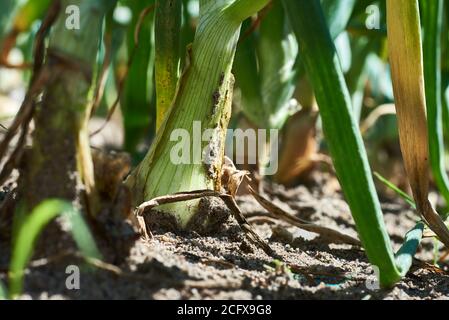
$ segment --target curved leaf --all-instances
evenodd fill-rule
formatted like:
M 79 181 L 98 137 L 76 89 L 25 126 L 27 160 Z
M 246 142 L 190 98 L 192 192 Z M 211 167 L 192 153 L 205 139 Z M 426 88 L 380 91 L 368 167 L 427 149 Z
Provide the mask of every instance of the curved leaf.
M 71 224 L 71 231 L 74 239 L 83 254 L 87 257 L 100 259 L 101 255 L 98 249 L 86 223 L 80 213 L 74 209 L 72 205 L 64 201 L 58 200 L 46 200 L 35 208 L 23 221 L 19 227 L 13 248 L 10 269 L 10 296 L 13 298 L 20 294 L 22 290 L 24 272 L 28 263 L 32 256 L 34 246 L 39 235 L 48 223 L 59 215 L 61 215 Z

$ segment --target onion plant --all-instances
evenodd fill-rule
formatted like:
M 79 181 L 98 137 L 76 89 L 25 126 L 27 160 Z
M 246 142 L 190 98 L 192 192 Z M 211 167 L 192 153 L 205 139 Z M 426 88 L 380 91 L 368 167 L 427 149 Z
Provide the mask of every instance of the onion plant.
M 181 76 L 170 108 L 151 148 L 146 157 L 126 182 L 134 194 L 134 203 L 138 204 L 158 196 L 181 192 L 204 189 L 220 191 L 225 135 L 231 113 L 232 93 L 234 80 L 231 71 L 242 22 L 247 18 L 261 9 L 267 4 L 268 0 L 247 1 L 243 0 L 201 0 L 199 22 L 193 43 L 188 49 L 186 66 Z M 159 209 L 173 217 L 176 224 L 181 228 L 185 228 L 192 224 L 199 210 L 199 201 L 194 200 L 187 203 L 167 205 Z M 194 136 L 194 121 L 201 126 L 201 130 L 209 129 L 209 137 L 202 137 L 202 130 L 199 136 Z M 179 158 L 179 145 L 186 147 L 192 145 L 179 161 L 172 157 Z M 187 136 L 182 134 L 175 137 L 180 143 L 170 138 L 176 129 L 186 130 Z M 203 162 L 203 156 L 208 161 Z
M 285 10 L 289 13 L 290 21 L 300 44 L 300 52 L 315 92 L 323 123 L 323 127 L 332 157 L 337 175 L 357 226 L 360 238 L 371 262 L 380 269 L 380 280 L 383 285 L 391 285 L 400 279 L 400 272 L 395 263 L 390 241 L 386 232 L 378 198 L 374 186 L 362 139 L 357 126 L 351 112 L 351 101 L 332 39 L 325 21 L 324 15 L 318 0 L 284 0 Z
M 31 86 L 45 85 L 42 102 L 37 107 L 34 118 L 36 128 L 33 134 L 33 145 L 27 156 L 27 164 L 21 176 L 22 192 L 28 208 L 32 208 L 43 200 L 49 197 L 56 197 L 71 200 L 78 199 L 77 195 L 82 195 L 77 188 L 80 182 L 84 187 L 87 198 L 87 206 L 93 213 L 97 208 L 94 175 L 87 126 L 87 122 L 90 116 L 90 109 L 89 98 L 93 75 L 94 62 L 96 58 L 105 13 L 114 5 L 114 1 L 105 0 L 87 1 L 77 0 L 77 1 L 61 0 L 61 8 L 66 8 L 70 5 L 75 5 L 80 9 L 79 28 L 68 28 L 66 23 L 67 15 L 60 13 L 51 31 L 48 48 L 46 54 L 46 64 L 35 78 Z
M 408 270 L 411 264 L 411 259 L 422 235 L 422 224 L 418 224 L 415 229 L 406 236 L 404 245 L 394 257 L 392 248 L 386 231 L 365 150 L 359 130 L 352 113 L 351 101 L 334 44 L 329 33 L 319 1 L 296 0 L 283 0 L 284 4 L 290 18 L 291 23 L 300 44 L 300 53 L 314 89 L 322 118 L 323 128 L 339 180 L 355 221 L 362 243 L 371 262 L 379 268 L 380 283 L 384 286 L 390 286 L 400 279 Z M 407 84 L 414 88 L 417 101 L 409 100 L 409 104 L 413 105 L 419 102 L 419 87 L 423 79 L 419 77 L 419 69 L 415 70 L 416 78 L 408 78 L 403 72 L 409 73 L 413 65 L 415 69 L 422 66 L 420 35 L 417 3 L 408 0 L 402 1 L 390 0 L 388 4 L 390 50 L 392 54 L 393 74 L 397 96 L 398 111 L 402 109 L 412 91 L 407 91 Z M 413 130 L 417 130 L 416 134 L 409 132 L 401 135 L 406 167 L 408 171 L 419 213 L 428 218 L 427 222 L 444 239 L 446 231 L 428 209 L 427 188 L 426 167 L 409 167 L 416 164 L 423 165 L 428 156 L 426 147 L 428 138 L 418 140 L 410 139 L 408 135 L 416 136 L 427 132 L 425 117 L 418 118 L 415 114 Z M 413 122 L 410 118 L 404 117 L 404 113 L 410 117 L 410 112 L 398 113 L 402 134 L 405 130 L 401 125 L 410 127 Z M 404 52 L 410 53 L 411 57 L 404 56 Z M 406 42 L 402 40 L 406 38 L 411 39 Z M 412 161 L 413 157 L 420 161 Z M 408 63 L 406 69 L 404 63 Z
M 198 229 L 223 223 L 225 216 L 216 213 L 217 204 L 208 196 L 234 200 L 221 194 L 226 136 L 233 104 L 238 104 L 252 126 L 261 129 L 282 129 L 295 135 L 284 138 L 284 146 L 294 149 L 281 154 L 281 168 L 276 178 L 278 182 L 289 181 L 297 172 L 297 159 L 309 151 L 316 151 L 317 104 L 327 147 L 344 195 L 353 216 L 361 242 L 372 265 L 378 267 L 381 286 L 390 287 L 407 274 L 426 225 L 449 248 L 449 230 L 428 200 L 430 168 L 439 191 L 449 205 L 449 181 L 445 168 L 444 133 L 449 136 L 449 62 L 440 58 L 448 52 L 447 24 L 442 0 L 386 0 L 386 4 L 369 0 L 102 0 L 28 0 L 22 7 L 14 0 L 3 0 L 0 13 L 0 34 L 4 56 L 16 43 L 17 35 L 28 30 L 36 20 L 42 20 L 36 43 L 33 74 L 25 101 L 16 119 L 26 121 L 20 140 L 24 146 L 29 121 L 33 118 L 35 127 L 31 146 L 20 163 L 19 195 L 24 203 L 24 212 L 34 212 L 16 221 L 11 266 L 10 295 L 16 296 L 22 288 L 23 270 L 31 255 L 33 243 L 42 227 L 60 212 L 75 212 L 71 206 L 58 200 L 42 201 L 49 198 L 60 198 L 72 202 L 81 201 L 87 211 L 95 215 L 102 203 L 97 192 L 88 131 L 88 122 L 103 91 L 113 91 L 116 102 L 110 112 L 120 103 L 125 136 L 124 150 L 134 154 L 143 141 L 152 143 L 145 157 L 128 176 L 123 193 L 132 197 L 132 204 L 140 208 L 150 201 L 172 195 L 189 201 L 152 206 L 148 218 L 157 223 L 169 223 L 177 229 Z M 380 179 L 407 200 L 420 216 L 415 227 L 405 235 L 403 247 L 394 253 L 385 225 L 359 123 L 367 79 L 371 79 L 367 67 L 372 56 L 385 58 L 385 29 L 368 31 L 359 27 L 365 17 L 365 7 L 376 2 L 387 12 L 388 47 L 394 96 L 398 122 L 401 150 L 413 197 L 409 198 L 385 179 Z M 80 216 L 76 214 L 78 227 L 74 238 L 87 255 L 98 256 Z M 80 8 L 79 27 L 68 27 L 66 9 L 70 5 Z M 12 137 L 20 127 L 20 120 L 12 125 L 0 147 L 0 161 L 5 154 Z M 114 21 L 116 3 L 129 9 L 129 24 Z M 296 96 L 301 100 L 302 110 L 290 110 L 291 99 Z M 115 71 L 104 81 L 102 73 L 111 69 Z M 238 89 L 240 99 L 234 99 L 234 80 Z M 8 21 L 5 16 L 17 12 L 13 21 Z M 2 30 L 8 23 L 10 31 L 9 35 Z M 128 197 L 122 207 L 130 206 Z M 193 5 L 198 3 L 198 14 Z
M 50 199 L 41 203 L 33 209 L 33 211 L 25 214 L 18 212 L 15 223 L 16 227 L 16 233 L 14 234 L 12 255 L 9 272 L 9 297 L 14 299 L 22 292 L 24 275 L 26 267 L 32 257 L 34 246 L 40 234 L 48 223 L 59 215 L 66 219 L 70 226 L 72 235 L 82 254 L 87 258 L 101 259 L 101 255 L 95 243 L 94 238 L 89 229 L 82 215 L 69 203 L 61 200 Z

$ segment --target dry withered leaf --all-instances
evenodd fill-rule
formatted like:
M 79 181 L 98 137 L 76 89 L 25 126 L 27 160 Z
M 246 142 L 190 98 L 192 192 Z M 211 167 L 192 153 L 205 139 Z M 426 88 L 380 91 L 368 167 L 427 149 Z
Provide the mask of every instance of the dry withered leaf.
M 387 0 L 387 16 L 389 52 L 395 100 L 398 122 L 400 141 L 405 167 L 418 212 L 443 243 L 449 248 L 449 231 L 441 217 L 435 211 L 428 199 L 429 187 L 429 156 L 428 133 L 426 114 L 426 103 L 424 85 L 423 59 L 418 0 Z
M 250 172 L 245 170 L 238 170 L 235 166 L 232 160 L 226 156 L 224 158 L 224 164 L 222 170 L 222 185 L 230 196 L 235 197 L 241 184 L 245 178 L 249 179 Z

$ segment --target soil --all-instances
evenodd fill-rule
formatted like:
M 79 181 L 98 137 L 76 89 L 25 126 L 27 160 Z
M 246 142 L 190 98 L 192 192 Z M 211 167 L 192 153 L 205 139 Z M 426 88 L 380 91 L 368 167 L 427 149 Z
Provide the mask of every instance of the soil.
M 130 249 L 115 267 L 106 264 L 93 269 L 71 252 L 62 252 L 56 256 L 45 256 L 31 262 L 26 274 L 25 289 L 21 299 L 444 299 L 449 298 L 449 281 L 448 266 L 445 262 L 434 267 L 434 241 L 428 238 L 423 241 L 411 271 L 400 283 L 390 290 L 376 290 L 374 274 L 362 249 L 347 245 L 334 245 L 323 242 L 319 237 L 279 221 L 266 219 L 265 212 L 251 196 L 239 196 L 238 203 L 257 233 L 268 241 L 274 252 L 273 256 L 268 255 L 248 241 L 237 223 L 231 216 L 218 233 L 200 236 L 196 233 L 175 233 L 153 230 L 153 238 L 146 241 L 140 238 L 132 243 Z M 324 226 L 335 228 L 352 236 L 356 236 L 354 225 L 350 212 L 339 191 L 336 179 L 328 174 L 315 174 L 313 185 L 288 189 L 275 185 L 266 186 L 268 197 L 281 207 L 302 218 Z M 413 227 L 417 219 L 414 213 L 400 199 L 383 197 L 382 204 L 385 219 L 394 247 L 398 248 L 406 232 Z M 66 267 L 73 265 L 81 267 L 80 290 L 70 290 L 66 289 Z M 9 241 L 2 239 L 0 243 L 0 278 L 5 282 L 10 246 Z

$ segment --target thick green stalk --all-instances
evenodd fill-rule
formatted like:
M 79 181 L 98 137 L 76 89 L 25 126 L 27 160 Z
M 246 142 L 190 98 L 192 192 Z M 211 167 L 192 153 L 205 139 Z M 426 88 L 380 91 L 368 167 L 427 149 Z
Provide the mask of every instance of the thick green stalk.
M 189 62 L 178 84 L 177 92 L 171 108 L 148 154 L 128 180 L 128 185 L 132 188 L 136 205 L 155 197 L 182 191 L 189 191 L 201 189 L 210 189 L 219 190 L 226 132 L 231 110 L 233 79 L 231 70 L 242 20 L 263 7 L 269 0 L 243 1 L 218 0 L 220 1 L 202 0 L 200 4 L 200 20 L 193 44 L 189 51 Z M 172 213 L 179 227 L 186 228 L 198 211 L 198 201 L 191 201 L 187 203 L 164 206 L 161 210 Z M 209 128 L 209 136 L 203 137 L 203 131 Z M 241 3 L 252 4 L 247 7 Z M 202 159 L 204 152 L 206 157 Z
M 449 205 L 449 180 L 445 168 L 445 162 L 442 113 L 441 88 L 441 37 L 443 18 L 443 0 L 421 0 L 424 33 L 423 40 L 424 70 L 427 114 L 429 141 L 430 163 L 433 176 L 436 184 L 447 205 Z
M 156 49 L 155 62 L 155 75 L 156 89 L 157 111 L 156 130 L 161 126 L 165 115 L 168 111 L 175 94 L 178 76 L 180 57 L 180 39 L 182 4 L 182 0 L 156 0 L 156 6 L 155 29 L 155 45 Z
M 47 77 L 42 103 L 38 108 L 34 117 L 35 129 L 33 136 L 33 145 L 30 151 L 23 174 L 21 184 L 28 209 L 32 208 L 45 199 L 55 197 L 75 201 L 83 193 L 79 188 L 80 184 L 84 185 L 88 205 L 92 214 L 96 209 L 96 196 L 92 161 L 91 157 L 87 124 L 90 113 L 88 100 L 92 81 L 93 67 L 96 60 L 104 14 L 113 5 L 115 1 L 103 0 L 90 1 L 78 0 L 62 0 L 62 13 L 58 18 L 51 32 L 47 54 L 47 61 L 42 71 L 42 77 Z M 80 25 L 78 30 L 75 22 L 72 29 L 67 28 L 66 22 L 68 18 L 64 9 L 73 4 L 79 8 Z M 72 19 L 78 19 L 75 11 Z
M 391 286 L 400 279 L 400 272 L 396 266 L 390 242 L 386 230 L 363 142 L 357 125 L 352 115 L 351 99 L 344 78 L 332 39 L 326 24 L 319 0 L 283 0 L 286 9 L 300 45 L 300 52 L 311 82 L 314 88 L 322 119 L 324 132 L 333 160 L 336 172 L 355 221 L 362 242 L 371 263 L 380 269 L 380 281 L 383 286 Z

